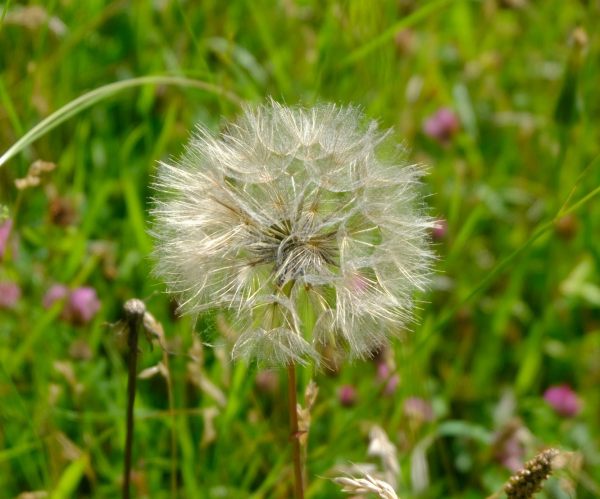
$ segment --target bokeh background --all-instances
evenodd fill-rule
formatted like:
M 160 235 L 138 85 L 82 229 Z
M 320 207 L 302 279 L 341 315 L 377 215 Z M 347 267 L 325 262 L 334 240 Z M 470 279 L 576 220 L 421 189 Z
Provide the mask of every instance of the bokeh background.
M 43 2 L 3 1 L 0 8 L 0 151 L 4 152 L 36 124 L 70 102 L 75 110 L 53 130 L 47 128 L 0 168 L 0 497 L 116 497 L 121 483 L 126 401 L 126 352 L 120 320 L 125 299 L 141 297 L 156 320 L 151 341 L 141 341 L 133 477 L 136 497 L 229 498 L 291 498 L 284 373 L 229 362 L 232 332 L 217 310 L 196 322 L 177 317 L 162 284 L 150 275 L 149 184 L 158 160 L 177 156 L 196 122 L 216 129 L 239 112 L 241 102 L 258 103 L 269 97 L 290 104 L 330 101 L 360 106 L 408 147 L 411 159 L 429 168 L 422 191 L 440 225 L 432 234 L 439 258 L 431 291 L 420 297 L 419 319 L 405 339 L 371 360 L 315 373 L 307 368 L 300 374 L 301 392 L 313 376 L 320 390 L 312 411 L 307 462 L 311 499 L 344 496 L 329 479 L 354 464 L 370 463 L 370 471 L 394 481 L 402 498 L 482 498 L 494 493 L 523 462 L 550 445 L 577 454 L 547 484 L 540 498 L 600 497 L 600 160 L 600 42 L 597 31 L 600 3 L 595 0 L 307 0 L 103 1 L 50 0 Z M 177 77 L 104 94 L 91 106 L 74 99 L 103 85 L 149 75 Z M 167 355 L 155 339 L 163 326 Z M 377 425 L 385 431 L 388 441 L 371 429 Z

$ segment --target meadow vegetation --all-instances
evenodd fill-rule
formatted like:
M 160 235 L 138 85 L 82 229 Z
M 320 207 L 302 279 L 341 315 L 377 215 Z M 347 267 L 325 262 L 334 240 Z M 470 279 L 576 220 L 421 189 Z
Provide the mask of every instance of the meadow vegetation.
M 411 161 L 428 166 L 422 193 L 439 225 L 431 234 L 437 258 L 430 292 L 419 294 L 417 318 L 403 338 L 369 360 L 341 364 L 330 369 L 299 368 L 299 403 L 311 406 L 300 419 L 309 429 L 306 461 L 309 499 L 345 496 L 333 478 L 365 472 L 393 484 L 399 498 L 482 498 L 494 494 L 528 460 L 549 446 L 570 453 L 568 463 L 548 480 L 539 498 L 600 497 L 600 158 L 600 40 L 597 33 L 600 5 L 595 0 L 393 0 L 169 1 L 50 0 L 0 3 L 0 155 L 52 113 L 70 104 L 53 127 L 45 125 L 0 165 L 0 497 L 117 497 L 121 486 L 124 450 L 127 372 L 123 303 L 140 297 L 150 314 L 140 338 L 132 480 L 134 498 L 291 498 L 285 371 L 230 361 L 237 333 L 220 310 L 205 313 L 196 321 L 178 316 L 163 283 L 152 274 L 150 223 L 151 182 L 159 161 L 179 156 L 196 122 L 217 132 L 225 121 L 239 115 L 242 103 L 262 103 L 268 97 L 290 105 L 324 102 L 358 105 L 407 148 Z M 110 83 L 114 85 L 76 102 L 76 98 Z

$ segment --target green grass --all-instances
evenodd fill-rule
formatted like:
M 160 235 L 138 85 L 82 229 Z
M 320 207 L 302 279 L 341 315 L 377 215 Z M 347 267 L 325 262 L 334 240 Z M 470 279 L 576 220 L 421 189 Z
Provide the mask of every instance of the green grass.
M 269 96 L 289 104 L 327 101 L 358 104 L 409 148 L 411 159 L 430 166 L 424 189 L 433 215 L 448 221 L 447 235 L 436 244 L 439 259 L 434 289 L 424 296 L 415 331 L 392 347 L 400 382 L 393 396 L 384 395 L 372 361 L 343 366 L 338 375 L 315 374 L 320 390 L 311 428 L 308 458 L 309 498 L 343 497 L 329 479 L 333 466 L 367 461 L 368 431 L 373 424 L 382 425 L 398 448 L 400 497 L 485 497 L 498 490 L 510 474 L 497 460 L 494 438 L 504 425 L 495 414 L 513 397 L 514 407 L 504 419 L 517 418 L 531 437 L 525 445 L 525 458 L 550 445 L 581 453 L 581 468 L 557 474 L 543 493 L 548 498 L 600 496 L 600 247 L 600 153 L 599 39 L 595 27 L 600 11 L 596 2 L 549 0 L 509 9 L 501 0 L 366 1 L 134 1 L 50 2 L 39 2 L 53 21 L 30 28 L 19 23 L 16 1 L 0 6 L 0 200 L 15 221 L 10 250 L 0 263 L 0 281 L 17 281 L 24 294 L 14 310 L 0 310 L 0 489 L 2 498 L 43 489 L 53 498 L 118 496 L 122 471 L 126 376 L 125 351 L 117 323 L 125 300 L 140 296 L 163 326 L 169 343 L 175 417 L 170 413 L 166 380 L 159 376 L 138 382 L 134 460 L 137 497 L 170 498 L 171 432 L 176 434 L 178 498 L 290 498 L 291 468 L 289 462 L 284 372 L 274 393 L 261 391 L 255 385 L 256 368 L 229 363 L 229 344 L 218 334 L 215 313 L 202 318 L 195 326 L 187 319 L 176 320 L 162 284 L 150 276 L 152 239 L 148 236 L 149 181 L 159 160 L 178 155 L 196 121 L 217 129 L 225 118 L 234 118 L 243 102 L 260 102 Z M 54 282 L 95 287 L 102 303 L 99 315 L 87 326 L 74 326 L 60 319 L 60 308 L 43 309 L 42 295 Z M 423 134 L 422 121 L 444 105 L 456 110 L 462 127 L 446 146 Z M 544 389 L 559 382 L 571 385 L 583 402 L 583 411 L 573 419 L 559 416 L 543 400 Z M 188 353 L 199 336 L 217 347 L 203 346 L 199 370 L 225 395 L 225 404 L 192 381 Z M 58 164 L 39 187 L 17 192 L 13 184 L 37 158 Z M 419 424 L 404 414 L 404 399 L 416 395 L 432 402 L 436 420 Z M 424 452 L 430 485 L 417 495 L 409 474 Z M 58 196 L 73 214 L 67 227 L 52 222 L 52 196 Z M 340 406 L 336 392 L 343 383 L 356 386 L 357 402 L 351 409 Z M 140 370 L 159 363 L 163 352 L 143 342 Z M 576 26 L 588 32 L 584 49 L 569 40 Z M 308 368 L 299 376 L 304 386 L 313 373 Z

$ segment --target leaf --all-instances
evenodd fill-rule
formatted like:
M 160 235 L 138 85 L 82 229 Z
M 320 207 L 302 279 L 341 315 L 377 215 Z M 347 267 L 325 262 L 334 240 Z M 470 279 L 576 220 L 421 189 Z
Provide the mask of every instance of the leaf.
M 49 499 L 67 499 L 75 497 L 75 492 L 89 464 L 89 459 L 88 455 L 84 453 L 77 459 L 69 464 L 69 465 L 64 471 L 56 487 L 52 492 Z
M 0 168 L 9 160 L 22 151 L 29 145 L 65 121 L 91 106 L 124 90 L 145 85 L 173 85 L 196 88 L 225 97 L 235 104 L 242 105 L 241 99 L 234 94 L 216 85 L 199 80 L 181 77 L 164 75 L 152 75 L 118 81 L 97 88 L 71 101 L 44 119 L 11 146 L 0 158 Z

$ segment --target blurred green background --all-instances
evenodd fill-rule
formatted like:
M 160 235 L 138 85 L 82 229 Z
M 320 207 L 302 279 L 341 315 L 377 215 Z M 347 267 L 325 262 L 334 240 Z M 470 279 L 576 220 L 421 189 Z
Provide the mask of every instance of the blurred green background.
M 116 497 L 122 474 L 126 377 L 125 348 L 119 321 L 124 300 L 140 296 L 164 329 L 170 356 L 142 341 L 134 453 L 134 496 L 158 498 L 291 498 L 284 373 L 229 363 L 230 333 L 216 311 L 196 323 L 176 317 L 163 285 L 150 275 L 152 241 L 148 233 L 149 182 L 159 160 L 177 156 L 196 122 L 215 129 L 240 112 L 239 102 L 261 102 L 268 96 L 288 104 L 327 101 L 356 104 L 393 131 L 415 161 L 429 166 L 423 191 L 441 228 L 432 234 L 439 258 L 431 292 L 423 295 L 414 330 L 373 361 L 341 366 L 337 372 L 301 372 L 301 391 L 313 374 L 320 390 L 312 415 L 307 462 L 311 499 L 344 496 L 329 479 L 354 463 L 372 463 L 375 473 L 390 472 L 390 464 L 367 452 L 372 425 L 381 425 L 396 449 L 400 470 L 394 477 L 401 498 L 483 498 L 495 492 L 521 463 L 549 445 L 578 453 L 567 468 L 555 473 L 540 498 L 600 497 L 600 206 L 597 195 L 600 182 L 600 42 L 597 31 L 600 3 L 595 0 L 327 0 L 49 1 L 0 3 L 0 153 L 48 115 L 96 87 L 140 76 L 163 75 L 188 78 L 132 87 L 76 109 L 70 118 L 30 143 L 0 170 L 0 372 L 0 497 Z M 15 187 L 37 159 L 57 165 L 27 188 Z M 192 79 L 210 84 L 204 89 L 189 86 Z M 51 305 L 50 289 L 65 297 Z

